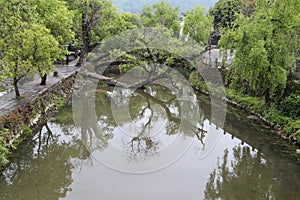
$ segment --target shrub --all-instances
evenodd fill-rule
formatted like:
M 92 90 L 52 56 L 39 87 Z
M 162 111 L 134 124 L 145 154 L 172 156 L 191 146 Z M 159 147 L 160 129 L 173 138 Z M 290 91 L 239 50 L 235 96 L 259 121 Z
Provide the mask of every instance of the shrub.
M 28 125 L 23 125 L 23 134 L 27 136 L 30 135 L 32 135 L 32 131 L 29 127 Z
M 289 117 L 283 116 L 279 110 L 277 110 L 273 105 L 269 110 L 265 116 L 265 117 L 268 122 L 268 123 L 272 123 L 281 125 L 285 125 L 289 123 L 289 122 L 293 120 Z
M 295 120 L 297 121 L 292 121 L 286 126 L 285 131 L 290 134 L 297 133 L 299 137 L 300 135 L 300 120 Z
M 295 119 L 296 119 L 300 117 L 300 95 L 298 94 L 291 94 L 291 95 L 285 98 L 279 105 L 279 109 L 283 115 L 291 117 Z

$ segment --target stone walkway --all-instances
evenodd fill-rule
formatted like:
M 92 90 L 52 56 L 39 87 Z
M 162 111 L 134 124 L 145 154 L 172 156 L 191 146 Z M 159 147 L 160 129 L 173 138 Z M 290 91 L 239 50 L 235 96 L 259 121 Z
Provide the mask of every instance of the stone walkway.
M 19 85 L 19 89 L 22 97 L 25 97 L 21 99 L 16 99 L 15 96 L 15 92 L 14 90 L 9 92 L 5 94 L 0 97 L 0 116 L 1 116 L 11 111 L 31 100 L 40 92 L 46 88 L 62 80 L 62 78 L 67 76 L 77 71 L 78 69 L 75 65 L 76 61 L 72 61 L 69 65 L 65 65 L 57 66 L 56 68 L 58 72 L 58 77 L 54 77 L 53 74 L 49 75 L 47 78 L 47 85 L 45 86 L 41 86 L 40 83 L 40 78 L 37 74 L 33 76 L 33 80 L 25 83 L 21 85 Z

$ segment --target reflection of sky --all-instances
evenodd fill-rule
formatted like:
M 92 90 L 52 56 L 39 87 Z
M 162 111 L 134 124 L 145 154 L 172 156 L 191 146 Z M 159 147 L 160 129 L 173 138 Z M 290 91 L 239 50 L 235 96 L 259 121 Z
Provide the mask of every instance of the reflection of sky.
M 223 132 L 220 128 L 217 133 L 222 134 L 220 139 L 212 150 L 209 155 L 202 159 L 199 158 L 199 150 L 203 146 L 196 140 L 185 154 L 171 166 L 153 173 L 134 175 L 115 171 L 95 161 L 93 167 L 82 167 L 74 170 L 73 175 L 74 181 L 72 185 L 72 191 L 68 194 L 67 199 L 81 199 L 85 198 L 92 199 L 102 199 L 110 200 L 120 199 L 141 200 L 165 199 L 180 200 L 185 199 L 194 200 L 203 199 L 205 187 L 210 174 L 216 167 L 216 162 L 218 157 L 221 158 L 224 156 L 224 151 L 227 147 L 229 151 L 229 162 L 232 158 L 232 148 L 238 145 L 242 142 L 236 138 L 232 139 L 230 134 L 223 134 Z M 205 127 L 208 128 L 209 124 L 205 123 Z

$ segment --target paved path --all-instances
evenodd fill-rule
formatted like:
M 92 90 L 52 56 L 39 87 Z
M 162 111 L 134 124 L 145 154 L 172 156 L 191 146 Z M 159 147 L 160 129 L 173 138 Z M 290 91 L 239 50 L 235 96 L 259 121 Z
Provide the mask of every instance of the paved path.
M 1 116 L 11 111 L 31 100 L 41 91 L 46 88 L 60 81 L 63 77 L 71 74 L 78 70 L 78 69 L 75 65 L 76 61 L 72 61 L 69 65 L 65 65 L 57 66 L 58 76 L 59 77 L 54 77 L 53 74 L 49 75 L 47 78 L 47 85 L 45 86 L 41 86 L 40 83 L 40 78 L 38 75 L 34 75 L 32 81 L 24 83 L 24 84 L 19 86 L 19 89 L 21 94 L 24 98 L 20 99 L 16 99 L 15 96 L 15 92 L 13 91 L 7 93 L 0 97 L 0 116 Z

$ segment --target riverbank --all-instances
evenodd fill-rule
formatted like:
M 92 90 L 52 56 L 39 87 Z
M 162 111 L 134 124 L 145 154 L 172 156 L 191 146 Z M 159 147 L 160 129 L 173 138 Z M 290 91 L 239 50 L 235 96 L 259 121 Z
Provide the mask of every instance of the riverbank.
M 291 118 L 292 117 L 284 116 L 273 104 L 269 111 L 265 111 L 264 106 L 264 99 L 261 97 L 256 97 L 250 96 L 229 88 L 225 88 L 226 90 L 226 98 L 222 99 L 229 104 L 242 110 L 249 114 L 248 118 L 254 120 L 258 120 L 262 122 L 267 127 L 284 139 L 284 140 L 288 140 L 295 145 L 300 146 L 300 120 Z M 208 95 L 219 96 L 217 86 L 214 91 L 208 91 L 206 83 L 203 81 L 201 81 L 201 77 L 193 75 L 190 77 L 190 81 L 193 87 L 202 93 Z M 300 153 L 298 151 L 295 153 Z
M 26 138 L 31 136 L 33 131 L 46 121 L 48 116 L 54 111 L 61 107 L 65 101 L 71 97 L 74 82 L 77 70 L 74 62 L 67 66 L 57 66 L 56 71 L 58 72 L 58 76 L 50 75 L 47 77 L 47 86 L 40 86 L 40 77 L 33 78 L 33 80 L 25 83 L 27 84 L 20 85 L 20 90 L 22 97 L 21 99 L 16 99 L 13 91 L 3 94 L 0 98 L 0 171 L 8 162 L 8 158 L 12 151 L 17 148 L 18 144 Z

